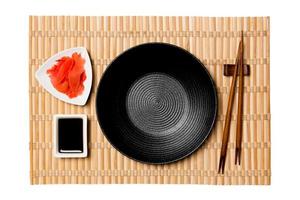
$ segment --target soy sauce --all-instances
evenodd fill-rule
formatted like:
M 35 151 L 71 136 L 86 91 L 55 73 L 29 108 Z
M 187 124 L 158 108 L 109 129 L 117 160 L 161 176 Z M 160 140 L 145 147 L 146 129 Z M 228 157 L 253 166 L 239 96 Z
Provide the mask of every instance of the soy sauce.
M 60 118 L 62 119 L 58 119 L 58 149 L 60 153 L 79 153 L 83 152 L 83 119 L 81 118 Z

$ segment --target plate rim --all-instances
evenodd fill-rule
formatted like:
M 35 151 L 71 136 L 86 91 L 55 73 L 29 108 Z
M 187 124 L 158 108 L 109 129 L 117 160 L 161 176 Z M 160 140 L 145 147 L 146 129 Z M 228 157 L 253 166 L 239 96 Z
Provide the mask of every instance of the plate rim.
M 141 43 L 127 49 L 122 52 L 115 57 L 104 70 L 98 82 L 98 83 L 95 100 L 95 104 L 97 120 L 103 134 L 110 144 L 113 147 L 120 153 L 128 158 L 129 158 L 135 161 L 146 164 L 152 164 L 157 165 L 174 163 L 188 157 L 199 149 L 207 140 L 207 139 L 211 134 L 213 129 L 216 122 L 218 110 L 218 102 L 217 89 L 214 80 L 205 66 L 202 62 L 200 62 L 202 61 L 189 51 L 180 46 L 178 46 L 174 44 L 162 42 L 148 42 L 144 43 Z M 102 80 L 110 67 L 112 66 L 112 63 L 125 53 L 135 48 L 146 45 L 150 45 L 153 44 L 158 44 L 165 45 L 177 48 L 184 51 L 193 57 L 202 67 L 205 71 L 205 72 L 208 76 L 211 83 L 212 83 L 214 95 L 215 102 L 214 106 L 215 106 L 213 118 L 213 120 L 206 135 L 200 143 L 193 150 L 186 154 L 175 159 L 169 161 L 155 162 L 146 161 L 137 159 L 125 153 L 113 144 L 105 132 L 102 123 L 99 118 L 98 113 L 98 111 L 99 107 L 97 103 L 98 101 L 98 95 L 101 85 Z

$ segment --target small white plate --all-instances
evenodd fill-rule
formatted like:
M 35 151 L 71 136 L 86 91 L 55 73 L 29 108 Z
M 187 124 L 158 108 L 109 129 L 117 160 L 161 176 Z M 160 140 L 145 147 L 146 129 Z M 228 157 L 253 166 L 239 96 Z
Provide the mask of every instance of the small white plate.
M 92 69 L 91 65 L 90 58 L 86 49 L 87 48 L 81 47 L 77 47 L 69 49 L 59 52 L 51 57 L 37 70 L 35 75 L 40 84 L 51 94 L 55 97 L 63 101 L 71 104 L 80 105 L 82 106 L 86 104 L 91 89 L 92 81 Z M 53 66 L 59 58 L 64 57 L 62 56 L 67 56 L 71 57 L 74 52 L 80 53 L 81 55 L 85 61 L 84 67 L 87 79 L 83 82 L 84 86 L 84 90 L 82 94 L 74 98 L 69 98 L 67 95 L 56 90 L 52 84 L 48 74 L 47 75 L 47 70 Z
M 55 114 L 57 115 L 53 115 L 53 125 L 52 123 L 53 129 L 53 154 L 55 157 L 62 158 L 80 158 L 87 157 L 88 150 L 87 147 L 87 116 L 83 114 Z M 58 130 L 58 120 L 61 119 L 65 119 L 68 118 L 81 118 L 83 122 L 83 147 L 83 151 L 81 152 L 75 152 L 77 151 L 65 153 L 59 151 Z

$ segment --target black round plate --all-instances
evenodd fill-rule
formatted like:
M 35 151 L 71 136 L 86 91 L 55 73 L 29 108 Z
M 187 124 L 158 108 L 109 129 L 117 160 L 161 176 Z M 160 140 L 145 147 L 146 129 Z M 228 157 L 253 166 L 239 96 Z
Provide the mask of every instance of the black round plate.
M 172 162 L 183 158 L 195 151 L 204 141 L 210 133 L 216 118 L 217 108 L 217 93 L 212 79 L 205 67 L 197 58 L 187 51 L 179 47 L 173 45 L 162 43 L 147 43 L 132 48 L 119 55 L 108 67 L 102 77 L 99 84 L 96 99 L 96 110 L 99 123 L 106 137 L 113 146 L 125 155 L 136 160 L 148 163 L 154 163 L 158 164 Z

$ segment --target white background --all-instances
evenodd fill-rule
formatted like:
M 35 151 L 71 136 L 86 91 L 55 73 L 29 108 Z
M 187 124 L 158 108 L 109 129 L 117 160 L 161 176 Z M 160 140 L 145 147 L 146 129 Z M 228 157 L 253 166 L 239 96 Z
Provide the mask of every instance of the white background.
M 89 199 L 93 198 L 102 199 L 152 199 L 156 198 L 173 199 L 229 199 L 282 198 L 299 199 L 300 161 L 299 163 L 300 143 L 299 116 L 296 112 L 300 112 L 299 105 L 300 65 L 299 61 L 300 53 L 299 45 L 300 31 L 300 8 L 295 1 L 265 1 L 261 0 L 237 1 L 229 0 L 217 1 L 213 0 L 197 1 L 188 0 L 178 1 L 158 0 L 138 1 L 124 0 L 119 2 L 111 0 L 100 1 L 78 0 L 36 0 L 22 1 L 8 0 L 1 2 L 0 13 L 0 59 L 0 96 L 0 150 L 1 154 L 0 173 L 0 199 L 24 198 L 37 199 Z M 272 148 L 272 186 L 214 186 L 192 185 L 105 185 L 29 186 L 29 162 L 28 79 L 28 15 L 188 15 L 211 16 L 271 16 L 271 108 L 272 118 L 271 122 Z

